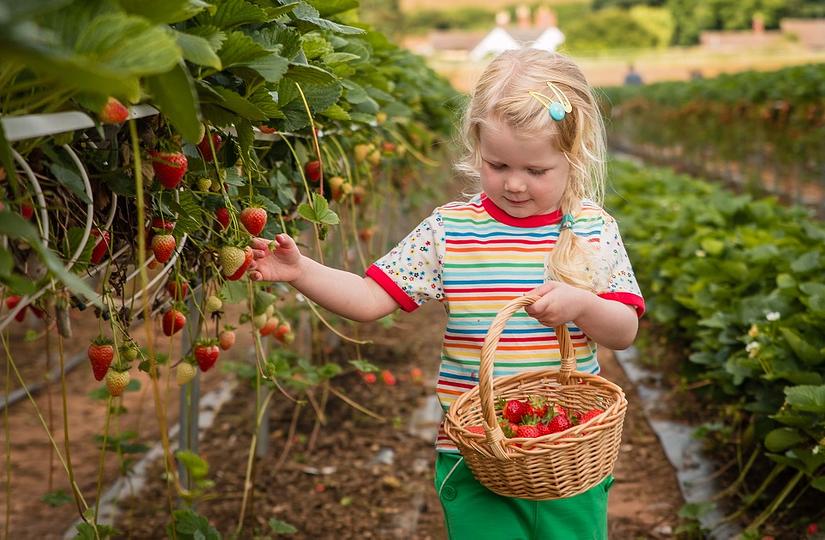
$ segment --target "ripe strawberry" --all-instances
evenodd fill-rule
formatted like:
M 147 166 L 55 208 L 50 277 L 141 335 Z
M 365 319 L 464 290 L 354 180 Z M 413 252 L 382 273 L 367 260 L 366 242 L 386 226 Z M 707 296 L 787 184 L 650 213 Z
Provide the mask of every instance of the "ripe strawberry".
M 219 263 L 221 267 L 223 276 L 228 280 L 232 281 L 240 279 L 252 261 L 252 250 L 248 247 L 243 250 L 234 246 L 225 246 L 219 253 Z
M 566 415 L 560 415 L 560 414 L 553 417 L 548 424 L 548 428 L 551 433 L 555 433 L 563 431 L 571 427 L 572 424 Z
M 129 383 L 130 379 L 130 373 L 127 371 L 123 371 L 109 370 L 106 376 L 106 386 L 111 396 L 116 397 L 121 395 Z
M 108 250 L 109 246 L 110 235 L 108 231 L 101 231 L 100 229 L 94 228 L 91 232 L 92 235 L 98 239 L 92 251 L 90 262 L 93 264 L 99 264 Z
M 168 281 L 166 285 L 166 290 L 171 297 L 175 300 L 183 300 L 187 295 L 189 291 L 189 286 L 187 282 L 183 281 L 179 282 L 175 280 L 171 281 Z
M 263 208 L 255 207 L 248 207 L 241 212 L 239 218 L 241 222 L 248 232 L 254 236 L 256 236 L 261 233 L 265 226 L 267 221 L 267 212 Z
M 548 401 L 546 397 L 540 396 L 529 396 L 528 401 L 531 410 L 530 414 L 537 417 L 542 418 L 547 414 L 548 408 Z
M 218 347 L 213 341 L 205 341 L 203 342 L 199 342 L 194 348 L 194 355 L 201 371 L 206 372 L 214 366 L 220 353 L 220 349 Z
M 225 350 L 229 350 L 234 344 L 236 340 L 236 333 L 232 330 L 223 330 L 219 336 L 219 344 L 221 349 Z
M 375 227 L 366 227 L 359 230 L 358 235 L 361 240 L 365 242 L 369 242 L 375 234 Z
M 412 367 L 410 370 L 410 376 L 413 383 L 419 384 L 423 382 L 423 376 L 424 378 L 423 372 L 420 368 L 416 367 Z
M 519 400 L 513 399 L 507 401 L 502 412 L 503 417 L 513 424 L 517 424 L 521 421 L 523 416 L 530 414 L 530 408 L 528 404 Z
M 259 331 L 261 336 L 265 336 L 273 333 L 278 329 L 279 319 L 276 317 L 268 317 L 263 327 L 261 327 Z
M 320 183 L 322 176 L 322 169 L 320 161 L 316 160 L 306 162 L 304 169 L 305 174 L 308 180 L 316 184 Z
M 575 414 L 574 418 L 576 424 L 582 424 L 596 417 L 604 412 L 602 409 L 595 408 L 584 412 L 579 412 Z
M 549 427 L 548 423 L 544 422 L 539 422 L 537 425 L 539 432 L 540 436 L 551 434 L 552 432 Z
M 186 317 L 182 312 L 175 309 L 171 309 L 163 315 L 162 324 L 163 334 L 170 337 L 182 329 L 186 322 Z
M 220 225 L 222 230 L 226 230 L 229 226 L 230 220 L 230 215 L 228 209 L 225 207 L 219 207 L 215 212 L 215 216 Z
M 124 122 L 128 119 L 129 111 L 120 101 L 113 97 L 109 97 L 106 103 L 99 112 L 99 118 L 102 123 L 111 124 L 119 124 Z
M 114 348 L 111 340 L 103 337 L 99 337 L 90 344 L 87 351 L 88 357 L 90 361 L 94 376 L 97 381 L 101 381 L 105 377 L 114 357 Z
M 160 152 L 154 151 L 149 153 L 152 157 L 152 164 L 156 179 L 167 189 L 175 189 L 180 183 L 188 168 L 188 161 L 184 154 L 180 152 Z
M 269 126 L 263 124 L 258 126 L 258 129 L 262 132 L 260 133 L 268 134 L 272 134 L 276 132 L 277 131 L 276 129 Z
M 12 295 L 7 297 L 5 302 L 8 309 L 13 310 L 20 302 L 22 298 L 18 295 Z M 22 322 L 25 318 L 26 310 L 29 306 L 26 306 L 18 312 L 15 316 L 15 320 L 18 322 Z
M 213 161 L 214 157 L 209 141 L 204 133 L 204 136 L 198 144 L 197 146 L 200 152 L 203 157 L 204 161 L 209 162 Z M 215 152 L 219 151 L 222 145 L 222 139 L 220 135 L 216 133 L 211 134 L 212 143 L 214 146 Z
M 176 246 L 176 242 L 174 236 L 170 234 L 161 234 L 159 235 L 155 235 L 152 239 L 151 248 L 155 258 L 160 263 L 167 263 L 171 258 Z
M 191 381 L 195 377 L 196 373 L 195 367 L 191 364 L 185 361 L 183 361 L 177 365 L 176 370 L 176 381 L 179 386 L 183 386 Z
M 158 217 L 152 219 L 151 228 L 156 229 L 162 232 L 171 232 L 175 226 L 175 222 Z
M 534 424 L 523 424 L 518 426 L 516 436 L 520 438 L 535 438 L 541 435 L 538 427 Z
M 222 308 L 222 300 L 218 297 L 214 295 L 210 295 L 207 299 L 205 305 L 205 309 L 204 307 L 206 313 L 212 313 L 218 311 Z
M 34 207 L 30 202 L 26 201 L 26 202 L 21 203 L 20 212 L 22 217 L 26 220 L 31 220 L 34 214 Z
M 362 373 L 361 376 L 365 383 L 370 384 L 374 384 L 377 380 L 376 374 L 371 372 L 366 372 L 368 373 Z
M 397 382 L 396 378 L 390 370 L 386 369 L 381 372 L 381 376 L 384 383 L 389 386 L 394 386 Z

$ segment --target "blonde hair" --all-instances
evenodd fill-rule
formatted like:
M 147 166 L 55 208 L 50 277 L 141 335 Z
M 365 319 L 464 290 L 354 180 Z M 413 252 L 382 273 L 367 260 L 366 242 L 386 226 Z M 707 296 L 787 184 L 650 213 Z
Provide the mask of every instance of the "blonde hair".
M 560 206 L 562 214 L 571 214 L 574 218 L 581 210 L 580 200 L 587 198 L 601 205 L 603 199 L 606 173 L 606 159 L 604 126 L 595 96 L 581 69 L 568 56 L 529 48 L 503 52 L 488 65 L 475 86 L 464 114 L 460 134 L 464 154 L 455 166 L 457 170 L 476 182 L 480 179 L 481 159 L 479 147 L 481 127 L 492 122 L 503 122 L 525 136 L 552 134 L 558 149 L 566 156 L 570 166 L 570 173 Z M 561 231 L 560 236 L 548 260 L 548 269 L 555 278 L 575 286 L 593 290 L 598 287 L 593 278 L 590 260 L 591 249 L 587 242 L 577 237 L 569 227 Z M 542 93 L 556 101 L 546 85 L 548 80 L 571 101 L 572 111 L 562 121 L 556 122 L 550 116 L 546 107 L 530 95 L 530 91 Z

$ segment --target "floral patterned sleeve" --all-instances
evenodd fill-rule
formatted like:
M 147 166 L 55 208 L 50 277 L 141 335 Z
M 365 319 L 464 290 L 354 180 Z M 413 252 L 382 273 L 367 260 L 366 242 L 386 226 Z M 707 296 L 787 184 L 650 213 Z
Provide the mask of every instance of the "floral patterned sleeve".
M 633 270 L 622 240 L 616 220 L 607 214 L 600 236 L 599 262 L 602 275 L 606 277 L 604 289 L 599 295 L 600 297 L 615 300 L 630 305 L 636 309 L 637 314 L 640 318 L 645 310 L 645 304 Z
M 416 309 L 431 299 L 439 300 L 443 299 L 442 268 L 445 250 L 445 233 L 443 221 L 437 208 L 430 216 L 423 221 L 394 248 L 370 266 L 365 274 L 374 280 L 394 298 L 401 308 L 408 312 Z

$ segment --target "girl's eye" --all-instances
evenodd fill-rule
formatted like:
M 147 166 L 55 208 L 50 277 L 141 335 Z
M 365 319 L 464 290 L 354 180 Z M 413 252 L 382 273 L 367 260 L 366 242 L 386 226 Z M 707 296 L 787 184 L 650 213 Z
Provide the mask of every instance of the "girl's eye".
M 528 169 L 528 173 L 534 176 L 541 176 L 545 174 L 548 170 L 549 169 Z
M 506 165 L 497 163 L 487 162 L 490 167 L 495 170 L 500 170 L 506 168 Z

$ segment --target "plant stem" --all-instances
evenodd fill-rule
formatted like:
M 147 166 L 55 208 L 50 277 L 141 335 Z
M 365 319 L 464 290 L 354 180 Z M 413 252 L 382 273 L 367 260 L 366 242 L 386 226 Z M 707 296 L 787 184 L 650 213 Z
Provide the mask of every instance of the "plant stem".
M 107 400 L 107 409 L 105 418 L 103 438 L 99 463 L 97 486 L 93 522 L 97 524 L 102 487 L 104 475 L 105 465 L 106 446 L 108 441 L 109 429 L 111 414 L 113 397 L 110 395 Z
M 804 475 L 804 471 L 799 470 L 784 487 L 784 488 L 764 511 L 747 526 L 744 533 L 753 533 L 778 509 L 780 505 L 789 494 Z
M 6 460 L 6 475 L 5 496 L 6 494 L 5 509 L 4 538 L 9 540 L 10 521 L 11 495 L 12 491 L 11 486 L 12 467 L 11 462 L 11 443 L 9 417 L 9 404 L 7 401 L 4 408 L 4 425 Z M 6 362 L 6 367 L 5 396 L 10 396 L 11 390 L 11 362 L 10 357 L 7 353 Z M 3 341 L 6 342 L 6 334 L 4 334 Z
M 257 433 L 264 414 L 267 410 L 268 404 L 274 393 L 271 389 L 267 394 L 258 410 L 249 449 L 247 463 L 244 486 L 244 490 L 242 502 L 238 524 L 235 533 L 238 538 L 242 529 L 248 498 L 253 485 L 251 481 L 252 468 L 254 462 L 255 450 L 257 443 Z

